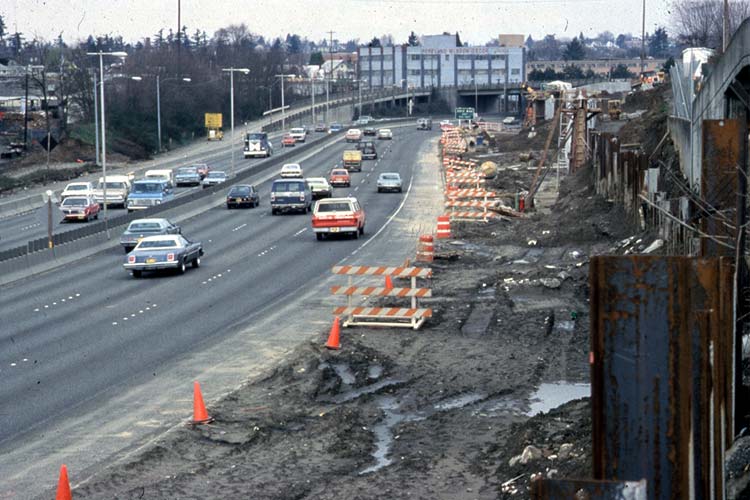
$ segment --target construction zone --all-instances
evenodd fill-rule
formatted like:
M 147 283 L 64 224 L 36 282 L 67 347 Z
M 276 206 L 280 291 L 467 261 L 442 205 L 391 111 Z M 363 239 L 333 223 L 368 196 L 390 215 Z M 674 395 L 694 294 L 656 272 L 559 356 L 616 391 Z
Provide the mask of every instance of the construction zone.
M 530 92 L 524 125 L 517 129 L 480 121 L 465 128 L 445 127 L 428 158 L 440 177 L 444 210 L 429 230 L 415 236 L 414 252 L 397 261 L 333 267 L 329 321 L 275 367 L 217 401 L 195 384 L 193 418 L 186 404 L 185 423 L 74 488 L 74 498 L 432 499 L 707 498 L 748 498 L 746 415 L 747 364 L 742 355 L 742 323 L 734 289 L 745 294 L 747 278 L 736 269 L 745 214 L 727 201 L 743 189 L 742 178 L 722 170 L 730 195 L 708 175 L 702 184 L 709 192 L 691 189 L 669 122 L 675 117 L 673 87 L 669 83 L 615 95 L 565 87 Z M 60 476 L 75 477 L 69 463 Z

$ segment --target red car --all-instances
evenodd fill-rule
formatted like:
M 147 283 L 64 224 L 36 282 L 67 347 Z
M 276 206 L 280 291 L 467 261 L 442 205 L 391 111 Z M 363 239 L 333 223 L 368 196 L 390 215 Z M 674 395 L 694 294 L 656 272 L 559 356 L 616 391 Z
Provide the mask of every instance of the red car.
M 281 144 L 282 142 L 282 147 L 292 147 L 296 145 L 296 139 L 287 133 L 282 139 Z
M 99 205 L 92 196 L 68 196 L 60 205 L 60 209 L 63 215 L 63 221 L 83 221 L 87 222 L 93 219 L 98 219 L 100 209 Z
M 329 177 L 329 183 L 333 186 L 345 186 L 349 187 L 351 184 L 351 180 L 349 172 L 345 169 L 340 168 L 336 168 L 331 170 Z

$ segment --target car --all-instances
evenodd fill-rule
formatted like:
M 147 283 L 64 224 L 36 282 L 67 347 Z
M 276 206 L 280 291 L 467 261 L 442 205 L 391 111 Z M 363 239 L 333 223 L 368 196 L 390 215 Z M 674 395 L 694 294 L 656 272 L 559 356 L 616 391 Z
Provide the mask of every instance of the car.
M 227 205 L 227 209 L 238 207 L 247 206 L 254 208 L 258 206 L 260 201 L 260 197 L 258 192 L 253 185 L 236 185 L 231 187 L 227 195 L 226 203 Z
M 158 235 L 144 237 L 125 258 L 124 268 L 132 272 L 133 277 L 139 278 L 144 271 L 176 270 L 180 274 L 184 273 L 189 263 L 195 268 L 201 267 L 201 258 L 204 254 L 201 242 L 193 242 L 188 240 L 180 234 L 174 235 Z
M 290 129 L 289 134 L 292 137 L 298 142 L 302 142 L 302 143 L 306 142 L 307 130 L 305 127 L 298 127 Z
M 177 168 L 174 175 L 175 179 L 175 186 L 197 185 L 201 185 L 201 176 L 198 171 L 198 166 L 185 166 Z
M 507 116 L 509 117 L 505 117 L 502 121 L 503 124 L 510 125 L 514 124 L 516 122 L 516 118 L 511 116 Z
M 207 176 L 211 169 L 207 164 L 196 164 L 195 166 L 197 167 L 199 175 L 201 176 L 201 180 L 205 178 Z
M 181 233 L 181 227 L 164 218 L 145 218 L 131 221 L 131 222 L 123 233 L 120 238 L 120 243 L 126 253 L 130 252 L 142 239 L 148 236 L 168 235 Z
M 346 142 L 358 142 L 361 140 L 362 136 L 362 131 L 359 129 L 355 128 L 347 130 L 345 138 Z
M 391 172 L 384 172 L 379 175 L 377 182 L 377 192 L 391 191 L 402 192 L 402 180 L 399 173 Z
M 367 127 L 363 129 L 363 135 L 366 136 L 376 136 L 377 134 L 377 130 L 373 127 Z
M 72 221 L 83 221 L 87 222 L 93 219 L 98 219 L 98 215 L 101 207 L 91 194 L 86 196 L 68 196 L 60 203 L 60 209 L 63 215 L 63 222 Z
M 282 139 L 281 142 L 282 147 L 294 147 L 296 144 L 296 139 L 289 134 L 285 134 Z
M 360 125 L 365 126 L 369 124 L 375 120 L 371 117 L 373 116 L 366 115 L 362 115 L 357 121 L 357 125 Z
M 329 183 L 333 186 L 344 186 L 349 187 L 351 184 L 351 178 L 348 170 L 341 168 L 335 168 L 330 171 L 329 177 Z
M 105 204 L 104 190 L 106 186 L 106 203 L 108 206 L 113 205 L 120 205 L 126 209 L 128 194 L 131 187 L 132 175 L 108 175 L 105 182 L 105 177 L 100 177 L 97 185 L 93 192 L 94 199 L 102 206 Z
M 81 197 L 92 196 L 94 193 L 94 186 L 92 182 L 72 182 L 67 184 L 60 196 L 60 199 L 63 200 L 68 197 L 72 196 Z
M 222 171 L 210 171 L 207 176 L 203 179 L 202 184 L 202 188 L 205 189 L 223 183 L 227 181 L 227 176 L 226 172 Z
M 313 199 L 324 198 L 332 196 L 332 187 L 329 183 L 328 180 L 322 177 L 312 177 L 306 179 L 311 189 Z
M 380 140 L 391 140 L 393 139 L 393 135 L 391 129 L 383 128 L 385 129 L 379 129 L 377 133 L 377 139 Z
M 443 131 L 450 130 L 456 128 L 456 125 L 450 120 L 445 119 L 447 120 L 441 120 L 440 125 L 440 129 Z
M 432 130 L 432 120 L 429 118 L 419 118 L 417 121 L 417 130 Z
M 284 164 L 280 172 L 280 176 L 283 178 L 303 178 L 303 171 L 300 165 L 296 163 L 291 163 L 289 164 Z
M 328 128 L 324 122 L 318 122 L 315 126 L 314 130 L 316 131 L 314 132 L 327 132 L 328 130 Z
M 371 141 L 364 141 L 357 143 L 357 148 L 362 154 L 362 159 L 369 160 L 373 160 L 378 158 L 377 149 L 376 151 L 375 144 Z
M 333 133 L 335 132 L 339 132 L 343 130 L 343 125 L 339 123 L 332 123 L 329 128 L 329 132 Z
M 344 198 L 331 198 L 320 200 L 315 204 L 312 217 L 312 227 L 317 239 L 322 241 L 327 235 L 338 234 L 348 234 L 352 235 L 356 238 L 364 234 L 365 223 L 366 221 L 365 213 L 363 209 L 356 198 L 352 197 Z
M 144 177 L 145 179 L 154 180 L 164 180 L 174 187 L 175 183 L 174 173 L 172 169 L 150 169 L 145 172 Z
M 296 179 L 278 179 L 273 182 L 271 188 L 270 200 L 271 206 L 271 214 L 276 215 L 281 212 L 294 211 L 305 213 L 310 211 L 312 206 L 312 193 L 309 184 L 302 178 Z

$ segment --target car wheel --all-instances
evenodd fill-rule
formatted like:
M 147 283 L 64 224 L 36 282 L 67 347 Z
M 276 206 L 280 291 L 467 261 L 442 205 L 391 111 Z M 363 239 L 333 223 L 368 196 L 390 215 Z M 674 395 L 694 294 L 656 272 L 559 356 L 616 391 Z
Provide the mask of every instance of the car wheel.
M 354 239 L 358 239 L 359 237 L 359 230 L 355 230 L 355 232 L 353 234 Z
M 178 269 L 178 273 L 180 274 L 184 274 L 186 271 L 186 265 L 184 260 L 180 262 L 180 265 Z
M 364 227 L 363 225 L 360 229 L 359 227 L 359 233 L 360 235 L 364 235 Z
M 307 213 L 311 212 L 312 208 L 312 205 L 308 205 L 306 208 L 306 212 L 309 212 Z
M 271 215 L 273 216 L 277 215 L 277 211 L 276 209 L 272 209 L 271 211 Z
M 192 267 L 195 268 L 199 268 L 201 264 L 201 260 L 200 257 L 196 257 L 193 261 L 192 263 Z
M 399 193 L 402 193 L 403 192 L 401 187 L 399 187 L 398 190 Z
M 318 241 L 322 241 L 323 239 L 323 233 L 316 233 L 316 238 Z
M 94 217 L 94 219 L 98 220 L 99 216 L 99 212 L 97 212 Z
M 123 247 L 126 254 L 130 252 L 131 251 L 133 247 Z
M 378 193 L 381 193 L 382 191 L 381 187 L 380 189 L 379 187 L 377 190 Z
M 142 271 L 140 270 L 133 270 L 132 273 L 133 277 L 136 278 L 140 278 L 142 275 Z

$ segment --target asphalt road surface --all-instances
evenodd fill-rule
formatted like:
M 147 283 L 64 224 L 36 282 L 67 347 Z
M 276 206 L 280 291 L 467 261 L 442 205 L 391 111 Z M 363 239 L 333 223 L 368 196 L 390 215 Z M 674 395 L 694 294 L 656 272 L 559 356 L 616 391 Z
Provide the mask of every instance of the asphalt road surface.
M 310 214 L 271 216 L 269 202 L 270 173 L 257 175 L 262 200 L 259 208 L 229 211 L 221 204 L 181 224 L 186 237 L 204 242 L 205 254 L 200 269 L 189 269 L 185 275 L 147 275 L 138 280 L 122 269 L 123 252 L 119 246 L 64 267 L 0 288 L 0 376 L 4 382 L 0 387 L 0 471 L 0 498 L 29 498 L 43 493 L 56 479 L 40 483 L 40 463 L 48 465 L 76 448 L 74 434 L 101 441 L 101 448 L 88 453 L 89 473 L 130 448 L 148 432 L 160 433 L 186 416 L 171 403 L 189 404 L 192 373 L 185 373 L 187 390 L 170 386 L 174 373 L 161 382 L 160 375 L 175 369 L 187 359 L 201 358 L 211 348 L 257 324 L 308 325 L 304 334 L 318 334 L 323 327 L 308 323 L 308 312 L 293 306 L 330 275 L 330 267 L 355 254 L 368 254 L 377 263 L 397 249 L 402 260 L 409 243 L 381 241 L 368 247 L 369 241 L 405 204 L 420 152 L 433 145 L 437 133 L 418 132 L 409 127 L 394 130 L 394 141 L 378 141 L 379 160 L 364 162 L 362 173 L 354 173 L 351 188 L 334 188 L 334 196 L 356 195 L 365 208 L 368 217 L 364 237 L 328 239 L 319 243 L 310 228 Z M 157 404 L 160 418 L 135 422 L 136 431 L 108 433 L 107 408 L 135 405 L 142 400 Z M 331 167 L 338 165 L 346 145 L 340 141 L 301 164 L 307 176 L 326 176 Z M 404 181 L 404 193 L 376 193 L 375 181 L 379 172 L 399 171 Z M 254 354 L 269 360 L 301 340 L 280 336 L 278 348 L 266 346 Z M 441 199 L 437 185 L 430 184 L 422 198 Z M 246 365 L 233 368 L 243 380 L 254 368 Z M 413 223 L 424 210 L 419 206 L 411 208 Z M 95 423 L 87 419 L 92 414 L 100 415 Z M 174 400 L 173 393 L 183 394 L 179 402 Z M 110 414 L 112 422 L 124 416 Z M 413 238 L 412 255 L 417 233 L 407 236 Z M 148 386 L 148 394 L 137 392 Z

